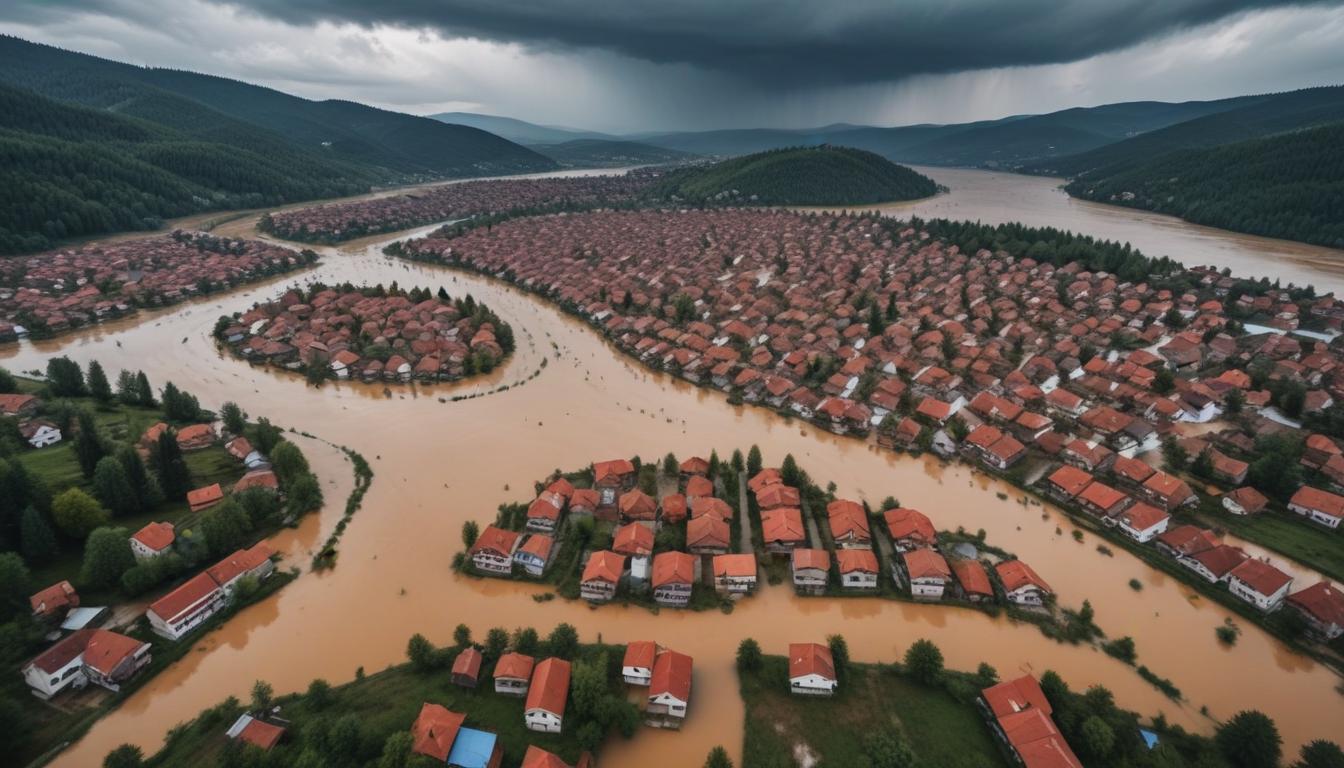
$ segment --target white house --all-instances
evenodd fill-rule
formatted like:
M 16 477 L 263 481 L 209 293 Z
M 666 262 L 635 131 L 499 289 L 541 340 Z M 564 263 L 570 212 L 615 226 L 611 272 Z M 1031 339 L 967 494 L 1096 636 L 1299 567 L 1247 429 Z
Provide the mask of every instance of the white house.
M 1308 486 L 1303 486 L 1290 499 L 1288 509 L 1328 528 L 1335 529 L 1339 527 L 1341 519 L 1344 519 L 1344 497 Z
M 571 667 L 568 661 L 552 657 L 535 665 L 525 704 L 525 726 L 531 730 L 549 733 L 558 733 L 562 731 L 564 714 L 569 690 Z
M 520 537 L 518 533 L 491 525 L 481 532 L 469 552 L 474 567 L 483 572 L 509 575 L 512 571 L 514 553 L 517 548 Z
M 1047 583 L 1027 564 L 1019 560 L 1000 562 L 994 567 L 1008 599 L 1012 603 L 1027 606 L 1041 606 L 1053 592 Z
M 627 645 L 623 660 L 622 671 L 623 680 L 628 684 L 642 686 L 649 686 L 652 677 L 654 663 L 661 649 L 652 641 L 636 641 Z
M 74 632 L 31 661 L 23 670 L 23 675 L 34 695 L 44 700 L 69 687 L 81 688 L 92 682 L 113 691 L 118 691 L 121 684 L 150 663 L 151 659 L 149 643 L 104 629 L 82 629 Z
M 1154 506 L 1141 502 L 1134 504 L 1119 514 L 1116 518 L 1116 526 L 1132 539 L 1140 543 L 1146 543 L 1167 530 L 1171 517 L 1164 511 Z
M 149 560 L 169 552 L 175 539 L 174 525 L 170 523 L 158 522 L 151 522 L 130 537 L 130 544 L 134 557 L 139 561 Z
M 494 677 L 494 685 L 496 693 L 519 696 L 525 696 L 529 689 L 530 681 L 535 664 L 533 657 L 511 651 L 501 656 L 497 662 L 493 673 Z
M 21 426 L 20 431 L 22 435 L 33 448 L 41 448 L 56 444 L 62 440 L 62 433 L 55 425 L 50 422 L 38 420 L 29 422 Z
M 659 653 L 654 664 L 645 710 L 646 716 L 651 724 L 661 727 L 679 728 L 686 717 L 691 689 L 693 661 L 691 657 L 671 650 Z
M 879 568 L 875 554 L 869 549 L 838 549 L 836 554 L 841 580 L 841 586 L 846 589 L 867 590 L 875 590 L 878 585 L 878 572 Z
M 152 604 L 146 614 L 155 633 L 168 639 L 176 641 L 202 624 L 224 607 L 226 599 L 224 592 L 208 573 L 202 572 Z
M 244 578 L 251 577 L 259 581 L 269 577 L 274 571 L 274 563 L 271 559 L 275 552 L 264 542 L 259 542 L 249 549 L 236 551 L 205 571 L 223 593 L 226 600 L 231 599 L 239 584 Z
M 833 695 L 838 684 L 833 658 L 829 647 L 816 643 L 797 643 L 789 645 L 789 669 L 790 689 L 792 693 L 806 695 Z
M 1276 610 L 1286 596 L 1292 583 L 1291 577 L 1269 563 L 1255 559 L 1247 559 L 1231 571 L 1227 579 L 1229 590 L 1232 594 L 1266 612 Z
M 796 591 L 805 594 L 821 594 L 827 587 L 830 562 L 829 553 L 824 549 L 798 548 L 791 553 L 791 566 L 793 582 Z
M 931 549 L 916 549 L 903 553 L 902 558 L 912 596 L 918 599 L 940 600 L 951 577 L 951 570 L 942 555 Z
M 521 546 L 517 548 L 514 554 L 514 563 L 523 569 L 526 574 L 535 577 L 541 577 L 547 567 L 553 546 L 553 540 L 549 535 L 533 533 L 527 536 Z

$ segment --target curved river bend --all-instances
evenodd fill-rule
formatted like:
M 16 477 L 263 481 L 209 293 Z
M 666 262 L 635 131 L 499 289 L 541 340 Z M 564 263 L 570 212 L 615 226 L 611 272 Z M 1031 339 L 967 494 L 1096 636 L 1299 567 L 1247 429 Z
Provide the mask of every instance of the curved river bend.
M 1212 726 L 1199 707 L 1220 719 L 1252 706 L 1274 716 L 1292 753 L 1300 743 L 1336 733 L 1344 711 L 1335 674 L 1239 621 L 1245 631 L 1235 647 L 1222 647 L 1213 632 L 1231 614 L 1124 553 L 1101 556 L 1091 535 L 1076 543 L 1068 519 L 1053 508 L 1023 503 L 1020 492 L 964 467 L 895 455 L 745 406 L 630 363 L 590 329 L 510 286 L 436 267 L 390 260 L 379 253 L 384 239 L 326 254 L 321 265 L 297 279 L 443 286 L 454 296 L 470 292 L 512 323 L 519 341 L 515 356 L 486 380 L 450 386 L 394 388 L 343 383 L 310 390 L 299 377 L 248 366 L 218 352 L 209 337 L 215 318 L 277 294 L 292 278 L 78 332 L 60 339 L 0 350 L 0 362 L 13 370 L 37 369 L 53 353 L 144 371 L 157 386 L 170 379 L 213 406 L 234 399 L 248 411 L 359 451 L 374 465 L 376 480 L 342 540 L 339 564 L 332 572 L 310 573 L 199 641 L 199 649 L 151 681 L 55 761 L 58 766 L 96 766 L 108 750 L 127 740 L 153 752 L 169 728 L 230 694 L 245 698 L 253 680 L 266 679 L 280 692 L 303 689 L 316 676 L 335 683 L 403 661 L 406 641 L 416 631 L 445 644 L 457 623 L 468 623 L 479 637 L 491 626 L 534 626 L 544 632 L 562 620 L 576 624 L 584 638 L 623 642 L 651 638 L 695 657 L 695 697 L 688 723 L 680 733 L 642 729 L 632 741 L 613 740 L 603 752 L 603 765 L 699 764 L 714 743 L 740 758 L 742 711 L 731 661 L 738 641 L 752 635 L 768 652 L 781 653 L 787 643 L 844 633 L 857 660 L 895 660 L 915 638 L 931 638 L 958 669 L 989 661 L 1004 675 L 1053 668 L 1077 688 L 1104 683 L 1123 706 L 1206 731 Z M 840 494 L 877 501 L 889 494 L 928 513 L 941 528 L 987 529 L 989 540 L 1030 561 L 1069 606 L 1090 598 L 1102 629 L 1135 638 L 1140 661 L 1181 688 L 1189 702 L 1175 705 L 1121 663 L 1091 648 L 1056 644 L 1034 628 L 968 610 L 861 598 L 800 600 L 785 586 L 764 588 L 729 615 L 586 606 L 561 600 L 537 604 L 528 585 L 456 576 L 449 567 L 464 520 L 489 520 L 500 501 L 528 501 L 532 482 L 556 468 L 573 469 L 595 458 L 729 453 L 756 443 L 773 464 L 790 451 L 816 479 L 836 481 Z M 350 485 L 350 468 L 339 451 L 304 444 L 327 487 L 328 507 L 275 541 L 290 563 L 306 568 L 312 551 L 334 527 Z M 934 177 L 958 190 L 904 210 L 995 220 L 992 209 L 974 210 L 974 181 L 998 189 L 1007 179 L 1027 188 L 1012 199 L 1054 194 L 1052 180 L 931 168 Z M 1119 208 L 1121 236 L 1094 228 L 1083 231 L 1130 240 L 1147 252 L 1164 252 L 1134 236 L 1151 227 Z M 539 377 L 504 392 L 452 403 L 448 398 L 525 380 L 547 360 Z M 1221 247 L 1249 260 L 1254 240 L 1224 233 Z M 1003 217 L 1046 223 L 1004 207 Z

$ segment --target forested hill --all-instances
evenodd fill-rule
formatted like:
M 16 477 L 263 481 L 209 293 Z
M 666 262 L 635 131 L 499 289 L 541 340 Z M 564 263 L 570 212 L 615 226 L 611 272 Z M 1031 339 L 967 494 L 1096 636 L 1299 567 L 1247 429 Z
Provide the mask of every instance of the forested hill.
M 1192 222 L 1253 234 L 1344 248 L 1344 122 L 1206 149 L 1180 150 L 1159 155 L 1145 162 L 1121 164 L 1079 177 L 1066 187 L 1069 194 L 1091 200 L 1151 210 L 1174 215 Z
M 652 191 L 653 195 L 687 201 L 727 203 L 736 202 L 779 205 L 859 205 L 930 197 L 939 190 L 931 179 L 870 152 L 843 147 L 823 146 L 778 149 L 732 159 L 710 165 L 692 167 L 670 173 Z
M 184 71 L 139 67 L 0 35 L 0 80 L 53 98 L 132 115 L 215 140 L 260 141 L 257 131 L 243 131 L 247 126 L 292 144 L 292 148 L 323 153 L 333 158 L 402 174 L 444 177 L 539 171 L 556 167 L 551 160 L 523 147 L 479 129 L 383 110 L 347 101 L 311 101 L 266 88 L 228 79 Z M 222 129 L 212 126 L 216 118 L 226 123 Z
M 371 171 L 297 151 L 279 152 L 195 139 L 164 126 L 95 109 L 58 102 L 21 89 L 0 85 L 0 253 L 8 254 L 42 250 L 65 238 L 158 227 L 163 219 L 214 209 L 257 206 L 364 191 L 378 179 Z
M 1069 177 L 1078 177 L 1095 172 L 1114 172 L 1117 166 L 1142 164 L 1162 154 L 1178 150 L 1206 148 L 1344 121 L 1344 85 L 1307 89 L 1244 99 L 1233 109 L 1185 120 L 1081 153 L 1035 162 L 1026 168 L 1032 172 Z

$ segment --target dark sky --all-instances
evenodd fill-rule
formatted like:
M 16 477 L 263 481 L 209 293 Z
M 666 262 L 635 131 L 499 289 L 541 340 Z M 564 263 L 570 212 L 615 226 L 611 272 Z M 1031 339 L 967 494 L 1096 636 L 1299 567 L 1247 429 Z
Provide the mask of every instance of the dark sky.
M 1344 82 L 1344 3 L 1251 2 L 1226 0 L 1010 0 L 774 2 L 755 0 L 623 1 L 369 0 L 11 0 L 0 5 L 0 31 L 134 63 L 186 68 L 255 81 L 314 98 L 342 97 L 416 113 L 460 109 L 614 131 L 777 125 L 799 127 L 845 121 L 884 124 L 958 121 L 1118 101 L 1198 99 Z

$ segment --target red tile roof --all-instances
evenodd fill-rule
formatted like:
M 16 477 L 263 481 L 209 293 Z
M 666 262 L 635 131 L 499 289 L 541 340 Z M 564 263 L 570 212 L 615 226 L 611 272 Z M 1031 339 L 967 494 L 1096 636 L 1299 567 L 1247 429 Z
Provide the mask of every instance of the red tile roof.
M 1230 572 L 1230 577 L 1236 578 L 1261 595 L 1270 596 L 1285 586 L 1291 583 L 1292 577 L 1267 562 L 1255 559 L 1247 559 Z
M 624 570 L 625 556 L 609 551 L 599 551 L 592 554 L 585 565 L 581 581 L 585 582 L 597 580 L 613 583 L 618 582 Z
M 422 708 L 412 728 L 414 739 L 413 752 L 433 758 L 442 762 L 446 761 L 457 735 L 465 720 L 465 714 L 453 712 L 438 704 L 423 703 Z
M 1320 622 L 1344 627 L 1344 591 L 1327 581 L 1321 581 L 1286 597 L 1287 602 L 1304 611 Z
M 968 559 L 955 559 L 950 562 L 950 566 L 963 590 L 970 594 L 994 597 L 993 589 L 984 567 L 979 561 Z
M 496 663 L 493 673 L 494 678 L 510 678 L 526 680 L 530 680 L 535 662 L 534 657 L 514 652 L 503 654 Z
M 835 680 L 835 668 L 833 658 L 830 650 L 827 646 L 816 643 L 794 643 L 789 645 L 789 678 L 794 678 L 814 674 L 828 680 Z
M 483 660 L 483 653 L 474 647 L 468 647 L 458 654 L 451 668 L 451 674 L 455 676 L 460 675 L 473 679 L 478 679 Z
M 562 659 L 551 657 L 536 664 L 526 700 L 525 711 L 539 709 L 562 717 L 565 711 L 569 688 L 571 671 L 570 663 Z
M 669 584 L 680 583 L 689 584 L 693 581 L 694 565 L 694 557 L 688 553 L 678 552 L 665 552 L 655 555 L 653 562 L 651 583 L 654 588 Z
M 932 545 L 936 538 L 936 531 L 930 519 L 920 511 L 907 508 L 895 508 L 884 511 L 884 518 L 891 536 L 895 540 L 911 539 Z
M 245 550 L 238 550 L 208 569 L 207 572 L 216 583 L 222 586 L 241 575 L 262 565 L 273 556 L 274 552 L 269 545 L 264 542 L 260 542 Z
M 681 701 L 688 702 L 691 694 L 693 660 L 690 656 L 675 651 L 667 650 L 658 655 L 653 665 L 649 696 L 656 696 L 666 693 Z
M 171 621 L 218 589 L 219 585 L 215 581 L 208 573 L 202 572 L 153 603 L 148 610 L 165 621 Z
M 520 534 L 517 532 L 501 528 L 495 525 L 489 525 L 480 533 L 469 554 L 473 556 L 482 551 L 493 551 L 505 556 L 511 555 L 516 547 Z
M 1010 592 L 1028 585 L 1033 585 L 1047 592 L 1052 591 L 1047 583 L 1027 564 L 1019 560 L 1012 560 L 996 564 L 996 571 L 1006 591 Z

